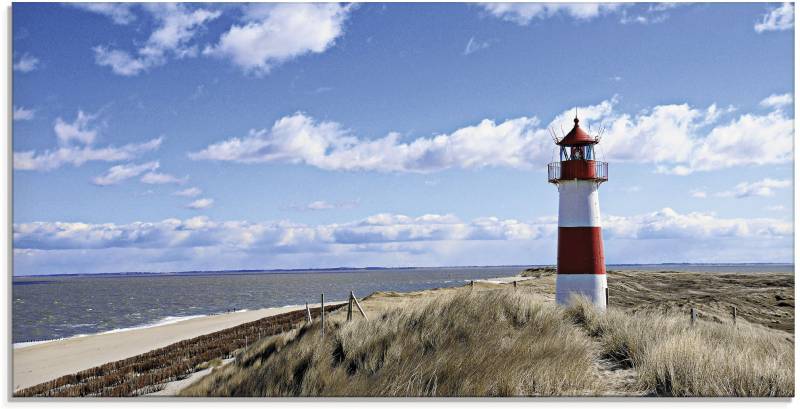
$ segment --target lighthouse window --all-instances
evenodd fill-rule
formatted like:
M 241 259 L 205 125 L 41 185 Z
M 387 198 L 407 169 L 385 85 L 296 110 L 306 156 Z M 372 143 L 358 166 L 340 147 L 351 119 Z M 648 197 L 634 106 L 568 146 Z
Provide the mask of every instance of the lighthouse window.
M 572 147 L 570 148 L 569 155 L 567 155 L 566 150 L 562 147 L 562 161 L 564 157 L 568 157 L 568 160 L 594 160 L 593 147 L 590 145 L 583 145 L 585 146 Z

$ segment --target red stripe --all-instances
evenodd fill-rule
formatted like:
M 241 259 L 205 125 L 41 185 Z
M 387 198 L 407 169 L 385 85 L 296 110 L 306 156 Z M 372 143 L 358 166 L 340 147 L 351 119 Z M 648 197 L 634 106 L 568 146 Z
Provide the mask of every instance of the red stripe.
M 600 227 L 559 227 L 558 240 L 558 265 L 557 270 L 559 274 L 605 274 L 606 272 L 603 251 L 602 232 Z
M 592 180 L 597 178 L 596 171 L 596 162 L 593 160 L 569 160 L 561 162 L 561 169 L 560 180 L 571 180 L 575 179 L 588 180 Z

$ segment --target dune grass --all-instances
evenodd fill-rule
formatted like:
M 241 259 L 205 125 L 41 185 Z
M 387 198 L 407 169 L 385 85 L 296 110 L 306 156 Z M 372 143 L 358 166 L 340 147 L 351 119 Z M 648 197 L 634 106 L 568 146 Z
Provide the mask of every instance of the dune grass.
M 734 396 L 785 397 L 794 395 L 794 360 L 793 341 L 784 333 L 744 322 L 735 325 L 701 321 L 692 326 L 687 317 L 650 311 L 631 314 L 612 309 L 604 313 L 597 312 L 586 300 L 576 299 L 566 313 L 591 336 L 599 340 L 601 347 L 601 356 L 623 367 L 636 368 L 639 388 L 657 396 Z
M 335 323 L 327 329 L 324 341 L 320 336 L 318 324 L 298 330 L 295 334 L 271 338 L 247 350 L 235 365 L 224 368 L 182 392 L 184 396 L 544 396 L 595 394 L 598 385 L 593 366 L 594 343 L 566 318 L 563 310 L 553 305 L 533 302 L 531 296 L 507 291 L 465 292 L 431 302 L 392 311 L 368 321 L 359 320 Z
M 318 323 L 256 343 L 238 356 L 237 362 L 218 369 L 182 392 L 181 396 L 385 396 L 389 397 L 448 396 L 592 396 L 608 394 L 668 396 L 794 396 L 793 339 L 786 333 L 743 322 L 738 325 L 701 321 L 690 327 L 688 317 L 653 311 L 630 313 L 612 309 L 602 314 L 579 298 L 568 309 L 543 301 L 530 292 L 508 290 L 464 291 L 429 301 L 412 300 L 368 321 L 358 319 L 350 322 L 331 319 L 323 340 Z M 614 374 L 633 374 L 623 382 L 614 382 Z

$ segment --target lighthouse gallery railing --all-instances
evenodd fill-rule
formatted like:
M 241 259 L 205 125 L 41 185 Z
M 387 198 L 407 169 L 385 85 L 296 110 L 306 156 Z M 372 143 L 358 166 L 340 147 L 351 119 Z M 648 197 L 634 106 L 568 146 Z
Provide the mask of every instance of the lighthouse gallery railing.
M 569 160 L 571 161 L 555 162 L 548 164 L 548 181 L 551 183 L 556 183 L 560 180 L 583 179 L 593 179 L 602 183 L 608 180 L 608 163 L 599 161 L 587 160 Z

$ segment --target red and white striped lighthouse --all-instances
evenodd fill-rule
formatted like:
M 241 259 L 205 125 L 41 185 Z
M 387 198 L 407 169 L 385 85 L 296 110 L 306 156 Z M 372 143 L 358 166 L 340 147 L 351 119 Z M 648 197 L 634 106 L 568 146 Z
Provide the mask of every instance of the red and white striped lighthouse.
M 595 160 L 594 146 L 599 141 L 581 129 L 576 115 L 573 129 L 561 139 L 556 141 L 560 151 L 560 161 L 548 164 L 548 181 L 557 185 L 559 193 L 558 244 L 556 293 L 556 303 L 566 304 L 573 293 L 585 296 L 598 308 L 605 309 L 607 304 L 607 285 L 600 217 L 598 191 L 600 184 L 608 180 L 607 163 Z

